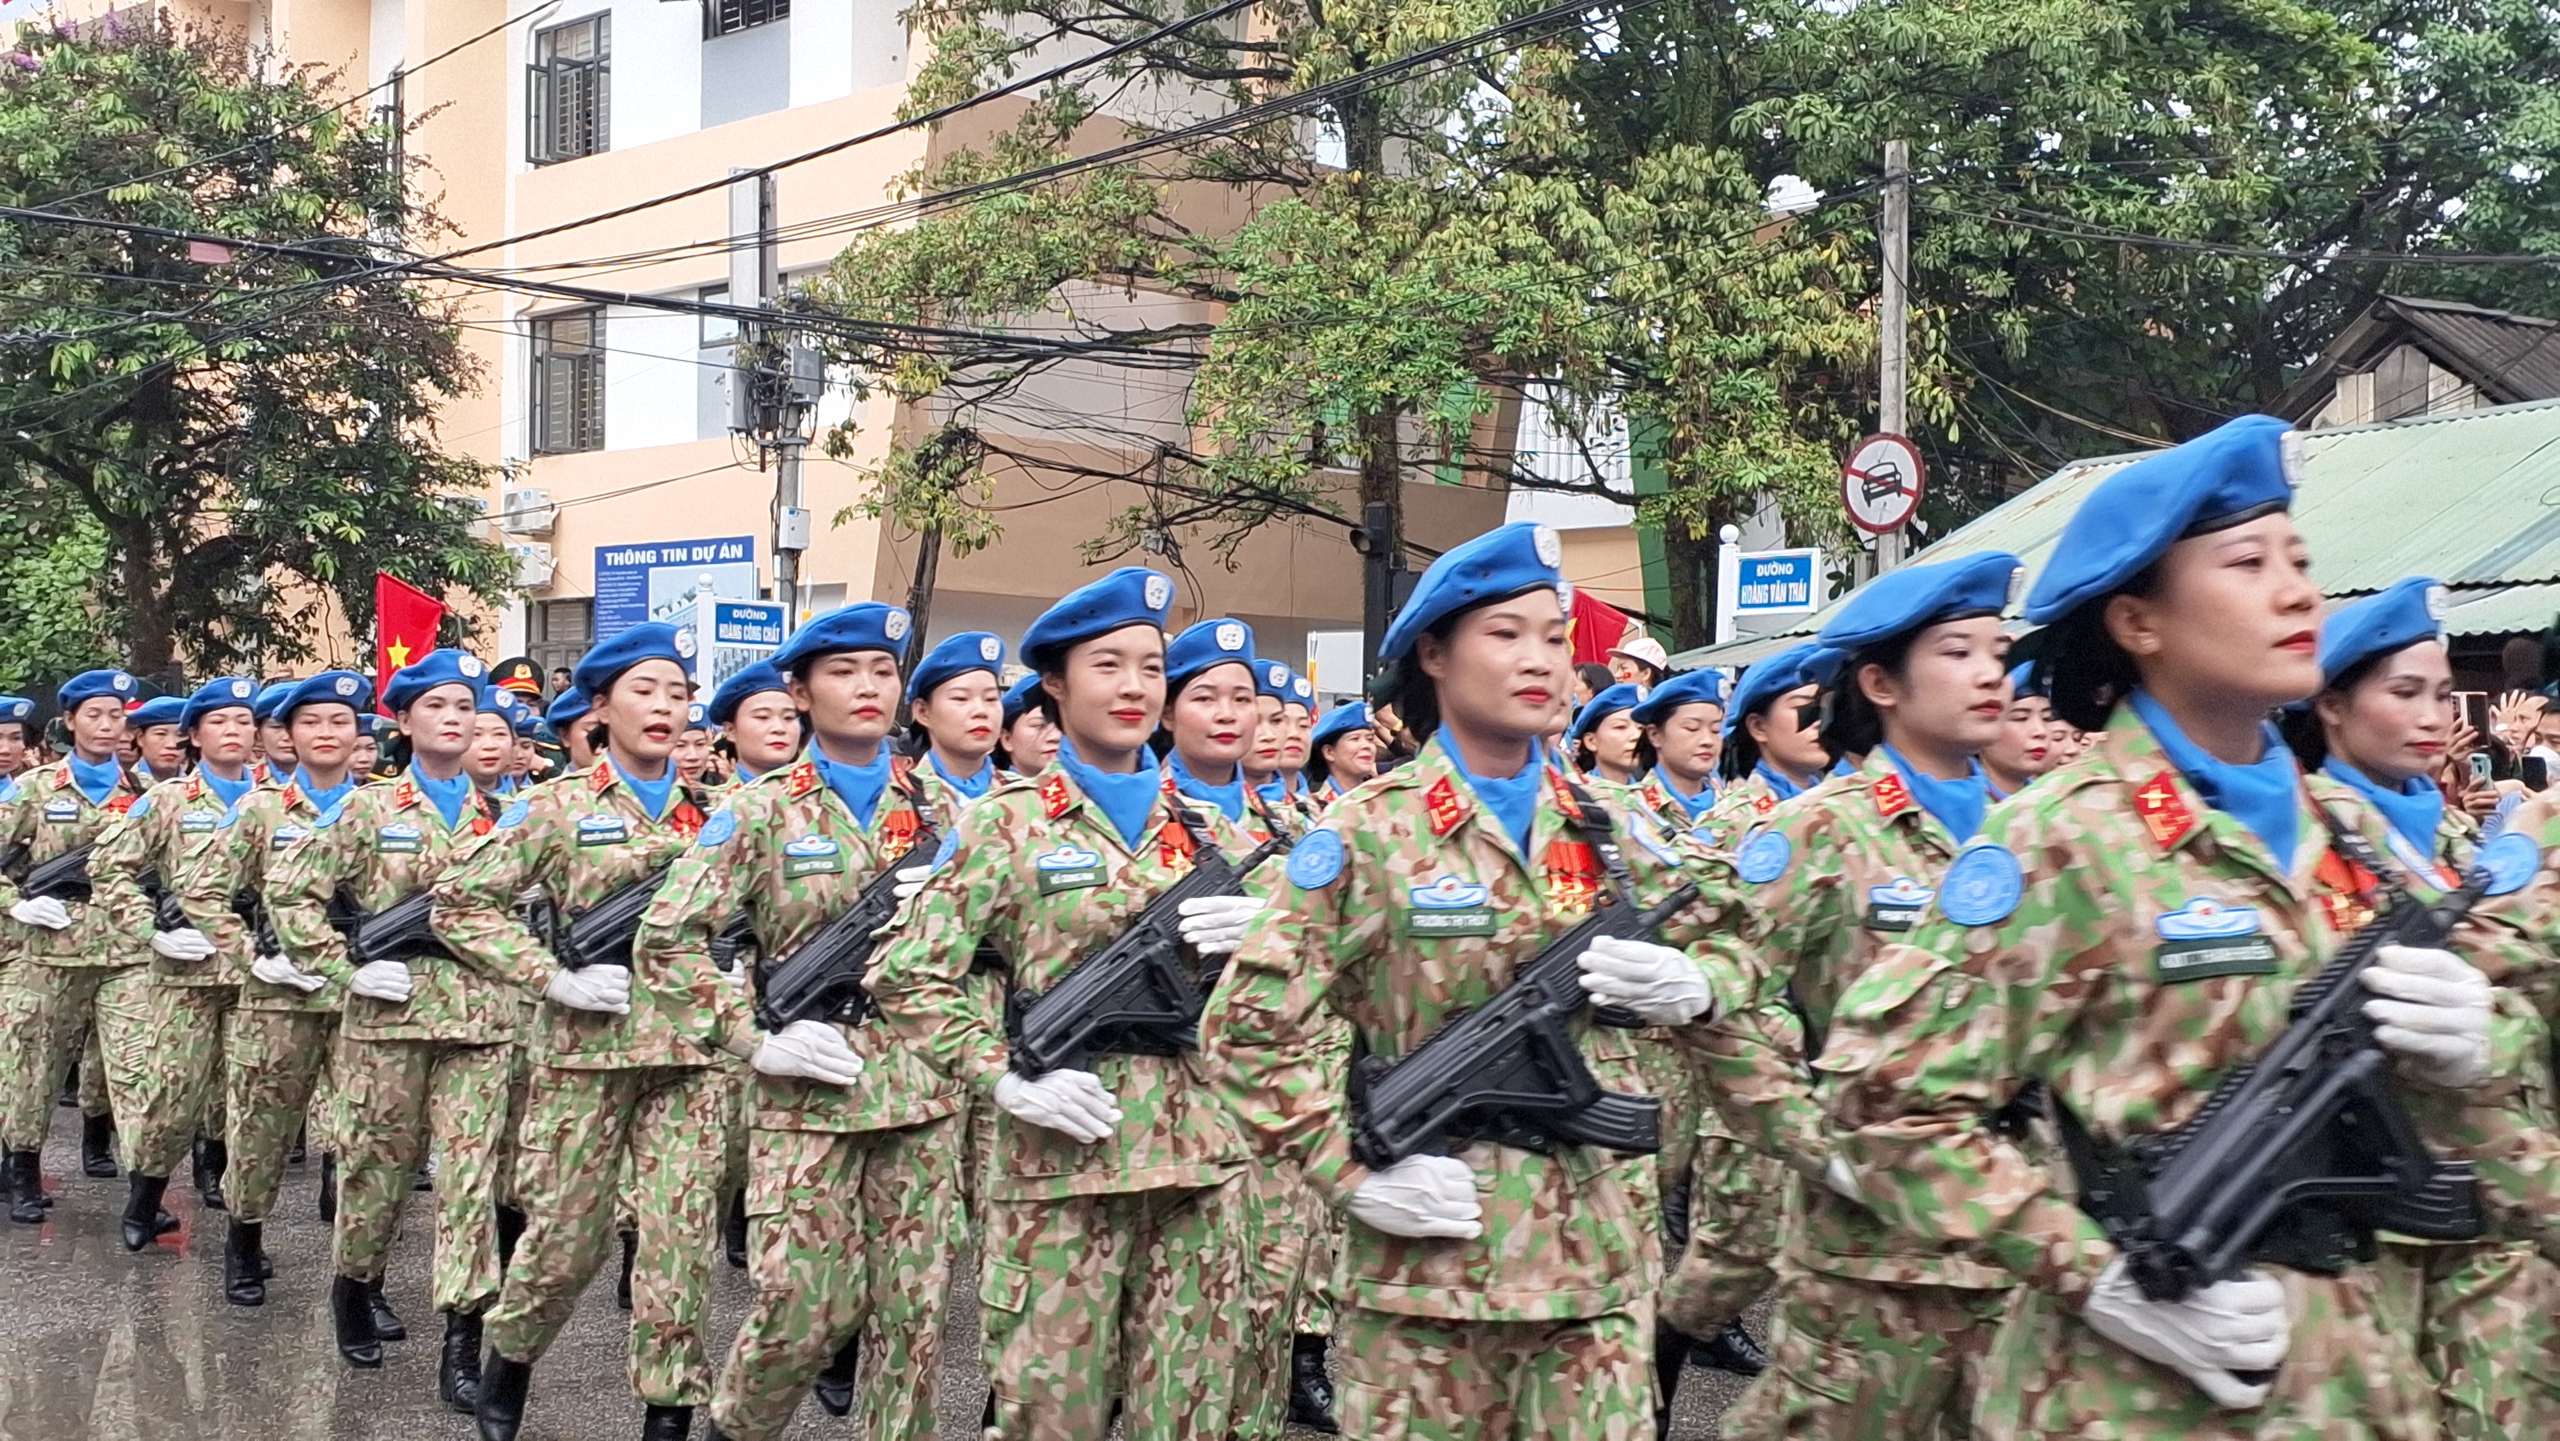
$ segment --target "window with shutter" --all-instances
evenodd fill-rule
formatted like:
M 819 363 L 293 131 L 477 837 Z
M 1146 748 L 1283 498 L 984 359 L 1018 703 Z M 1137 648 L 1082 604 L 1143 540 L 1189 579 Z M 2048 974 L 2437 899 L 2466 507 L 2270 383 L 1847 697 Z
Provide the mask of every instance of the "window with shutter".
M 533 60 L 528 67 L 527 154 L 530 163 L 548 164 L 603 152 L 610 148 L 610 15 L 601 13 L 535 33 Z

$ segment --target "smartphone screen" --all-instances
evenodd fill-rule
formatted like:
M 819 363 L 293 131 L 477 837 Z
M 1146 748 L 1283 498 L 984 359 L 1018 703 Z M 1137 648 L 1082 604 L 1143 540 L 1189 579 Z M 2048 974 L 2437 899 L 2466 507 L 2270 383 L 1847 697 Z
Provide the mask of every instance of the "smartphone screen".
M 2528 790 L 2539 792 L 2547 788 L 2549 781 L 2547 760 L 2539 756 L 2526 756 L 2521 763 L 2521 780 Z
M 2468 756 L 2469 775 L 2475 784 L 2486 784 L 2492 779 L 2492 759 L 2486 751 L 2475 751 Z

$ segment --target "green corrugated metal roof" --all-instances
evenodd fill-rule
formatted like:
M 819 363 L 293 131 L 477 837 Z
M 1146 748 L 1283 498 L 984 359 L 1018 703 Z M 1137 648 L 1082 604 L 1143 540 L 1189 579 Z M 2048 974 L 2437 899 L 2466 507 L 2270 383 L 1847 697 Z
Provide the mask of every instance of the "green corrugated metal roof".
M 2302 482 L 2293 508 L 2325 592 L 2334 598 L 2370 593 L 2409 575 L 2435 575 L 2453 589 L 2449 631 L 2469 635 L 2541 630 L 2560 612 L 2560 401 L 2540 401 L 2366 426 L 2306 432 Z M 1989 549 L 2013 552 L 2038 574 L 2070 515 L 2098 480 L 2140 456 L 2121 455 L 2073 463 L 1928 548 L 1916 562 L 1927 564 Z M 1826 621 L 1835 603 L 1784 630 L 1673 656 L 1674 665 L 1745 664 L 1810 636 Z

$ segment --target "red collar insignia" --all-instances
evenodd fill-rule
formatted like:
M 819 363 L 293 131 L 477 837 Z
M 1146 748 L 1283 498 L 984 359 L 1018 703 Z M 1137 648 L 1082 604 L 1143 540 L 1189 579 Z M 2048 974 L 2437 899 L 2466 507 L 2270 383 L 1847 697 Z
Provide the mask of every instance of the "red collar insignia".
M 201 773 L 192 773 L 188 778 L 185 798 L 190 801 L 200 799 L 204 789 Z
M 599 759 L 591 769 L 591 789 L 599 794 L 609 791 L 613 786 L 615 779 L 614 769 L 609 760 Z
M 1773 794 L 1764 791 L 1753 798 L 1753 807 L 1756 814 L 1765 815 L 1771 812 L 1776 808 L 1777 801 Z
M 1040 783 L 1040 792 L 1047 819 L 1055 820 L 1073 805 L 1073 796 L 1066 779 L 1053 768 L 1042 776 Z
M 420 798 L 420 794 L 411 778 L 404 776 L 395 786 L 392 797 L 393 804 L 397 808 L 405 809 L 415 806 Z
M 1467 809 L 1448 776 L 1444 775 L 1425 791 L 1424 798 L 1429 822 L 1435 837 L 1445 837 L 1466 815 Z
M 290 810 L 302 803 L 303 797 L 298 787 L 298 783 L 288 782 L 283 788 L 280 799 L 284 809 Z
M 2135 791 L 2134 806 L 2155 842 L 2165 851 L 2173 848 L 2195 828 L 2196 822 L 2179 791 L 2174 774 L 2165 769 Z
M 1912 808 L 1915 804 L 1905 781 L 1899 773 L 1887 775 L 1878 780 L 1873 787 L 1873 795 L 1880 816 L 1890 818 Z
M 813 761 L 804 760 L 794 765 L 786 782 L 789 795 L 795 798 L 807 795 L 820 787 L 823 782 Z
M 1560 770 L 1548 767 L 1547 777 L 1558 806 L 1568 817 L 1577 822 L 1584 820 L 1579 802 L 1575 798 L 1570 782 Z

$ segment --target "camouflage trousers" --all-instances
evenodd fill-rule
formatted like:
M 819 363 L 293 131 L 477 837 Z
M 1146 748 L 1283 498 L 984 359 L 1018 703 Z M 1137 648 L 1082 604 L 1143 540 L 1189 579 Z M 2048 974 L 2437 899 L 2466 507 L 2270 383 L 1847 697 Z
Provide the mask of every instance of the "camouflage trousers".
M 2007 1292 L 1874 1282 L 1809 1271 L 1790 1264 L 1782 1277 L 1770 1345 L 1771 1363 L 1721 1421 L 1727 1441 L 1796 1441 L 1964 1441 L 1984 1362 L 2007 1301 Z
M 2134 1356 L 2085 1327 L 2064 1299 L 2034 1288 L 2016 1287 L 1986 1359 L 1973 1422 L 1977 1441 L 2027 1441 L 2031 1438 L 2103 1436 L 2115 1441 L 2426 1441 L 2439 1436 L 2434 1395 L 2409 1335 L 2390 1328 L 2383 1314 L 2380 1277 L 2373 1266 L 2356 1266 L 2340 1277 L 2315 1276 L 2279 1267 L 2264 1268 L 2284 1285 L 2291 1324 L 2290 1348 L 2268 1401 L 2252 1411 L 2220 1411 L 2182 1375 Z
M 335 1013 L 234 1008 L 229 1014 L 224 1037 L 230 1167 L 225 1184 L 232 1216 L 243 1222 L 264 1222 L 272 1212 L 292 1143 L 307 1121 L 314 1150 L 332 1149 L 328 1104 L 314 1102 L 340 1020 Z
M 155 988 L 149 966 L 69 967 L 22 961 L 13 968 L 8 997 L 0 998 L 0 1023 L 18 1036 L 0 1115 L 0 1138 L 10 1150 L 40 1149 L 62 1081 L 83 1051 L 86 1036 L 95 1030 L 108 1106 L 86 1114 L 138 1114 L 138 1086 L 146 1058 Z
M 2511 1243 L 2417 1244 L 2385 1239 L 2378 1264 L 2385 1327 L 2415 1339 L 2420 1359 L 2439 1397 L 2442 1432 L 2449 1441 L 2506 1441 L 2510 1438 L 2560 1436 L 2560 1366 L 2555 1366 L 2554 1345 L 2560 1338 L 2560 1271 L 2532 1245 Z
M 1244 1293 L 1251 1284 L 1252 1214 L 1247 1180 L 1239 1173 L 1214 1186 L 1024 1200 L 994 1199 L 987 1203 L 980 1295 L 995 1422 L 991 1441 L 1091 1441 L 1107 1433 L 1115 1389 L 1121 1397 L 1126 1441 L 1225 1438 L 1231 1430 L 1229 1389 L 1245 1351 Z
M 1782 1245 L 1788 1172 L 1783 1164 L 1736 1137 L 1711 1106 L 1700 1114 L 1687 1194 L 1687 1234 L 1677 1263 L 1671 1267 L 1660 1296 L 1661 1319 L 1687 1335 L 1704 1338 L 1718 1333 L 1775 1283 L 1774 1261 Z
M 613 1246 L 613 1220 L 625 1156 L 636 1164 L 634 1192 L 638 1240 L 633 1279 L 630 1375 L 634 1391 L 645 1404 L 699 1406 L 711 1397 L 711 1372 L 703 1329 L 713 1277 L 718 1214 L 717 1184 L 725 1100 L 718 1078 L 709 1067 L 651 1067 L 615 1070 L 577 1070 L 534 1064 L 530 1074 L 524 1113 L 517 1134 L 515 1188 L 528 1222 L 484 1331 L 488 1347 L 513 1360 L 535 1363 L 549 1348 Z
M 104 1055 L 97 1026 L 91 1024 L 85 1036 L 75 1083 L 75 1097 L 78 1107 L 85 1117 L 112 1116 L 112 1102 L 107 1086 Z
M 1338 1413 L 1342 1435 L 1368 1441 L 1650 1441 L 1654 1434 L 1651 1307 L 1589 1318 L 1534 1322 L 1467 1322 L 1391 1314 L 1346 1305 L 1337 1321 Z
M 1257 1160 L 1249 1165 L 1243 1177 L 1252 1214 L 1247 1226 L 1252 1243 L 1242 1307 L 1246 1330 L 1235 1376 L 1232 1403 L 1236 1435 L 1247 1437 L 1278 1437 L 1283 1433 L 1293 1345 L 1308 1266 L 1320 1239 L 1310 1228 L 1309 1188 L 1295 1163 Z
M 728 1353 L 712 1404 L 712 1414 L 731 1441 L 779 1441 L 812 1381 L 847 1340 L 861 1338 L 859 1431 L 879 1441 L 931 1441 L 936 1435 L 945 1309 L 953 1256 L 963 1239 L 965 1220 L 959 1194 L 964 1130 L 955 1117 L 906 1129 L 858 1133 L 756 1130 L 751 1137 L 748 1201 L 756 1298 Z
M 337 1273 L 370 1283 L 382 1279 L 421 1158 L 431 1141 L 437 1160 L 434 1195 L 436 1211 L 431 1289 L 436 1310 L 478 1315 L 497 1297 L 501 1281 L 496 1242 L 494 1191 L 499 1155 L 506 1147 L 507 1078 L 514 1046 L 506 1043 L 470 1045 L 421 1040 L 360 1040 L 341 1035 L 332 1064 L 339 1107 L 335 1128 L 339 1149 L 340 1194 L 333 1243 Z
M 151 1012 L 132 1112 L 119 1118 L 119 1144 L 127 1167 L 147 1175 L 168 1178 L 189 1158 L 196 1135 L 224 1135 L 226 1111 L 222 1085 L 227 1021 L 238 1000 L 237 986 L 180 986 L 155 983 L 149 997 Z
M 1334 1326 L 1337 1300 L 1334 1272 L 1342 1244 L 1342 1216 L 1314 1188 L 1301 1186 L 1299 1197 L 1300 1223 L 1307 1235 L 1307 1250 L 1293 1329 L 1296 1334 L 1330 1335 Z

